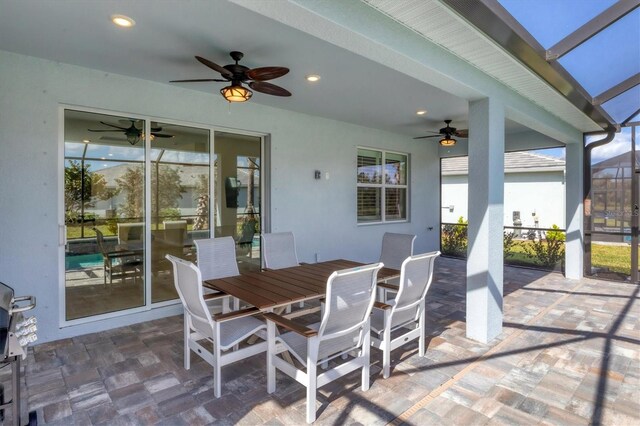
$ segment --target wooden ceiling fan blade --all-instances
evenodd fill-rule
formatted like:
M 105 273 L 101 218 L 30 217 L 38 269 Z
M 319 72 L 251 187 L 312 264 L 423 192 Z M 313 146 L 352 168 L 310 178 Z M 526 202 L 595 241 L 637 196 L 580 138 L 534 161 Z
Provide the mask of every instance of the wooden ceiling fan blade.
M 455 136 L 462 138 L 468 138 L 468 129 L 462 129 L 455 132 Z
M 257 81 L 263 81 L 275 79 L 287 74 L 289 71 L 289 69 L 285 67 L 261 67 L 246 71 L 246 75 L 251 79 Z
M 226 82 L 230 80 L 220 79 L 187 79 L 185 80 L 171 80 L 170 83 L 175 83 L 194 82 Z
M 87 129 L 88 131 L 93 132 L 123 132 L 123 130 L 109 130 L 99 129 L 101 130 L 95 129 Z
M 438 135 L 440 134 L 436 135 L 432 135 L 419 137 L 414 137 L 413 139 L 415 140 L 420 139 L 433 138 L 438 137 L 442 137 L 442 135 Z
M 122 127 L 105 122 L 101 121 L 100 122 L 101 124 L 118 129 L 123 130 L 127 130 L 127 128 L 126 127 Z
M 222 75 L 226 77 L 232 78 L 233 77 L 233 73 L 225 68 L 206 59 L 199 56 L 195 56 L 196 59 L 203 64 L 208 67 L 218 72 Z
M 175 135 L 163 134 L 157 133 L 151 132 L 151 133 L 154 137 L 161 138 L 173 138 L 174 136 Z
M 278 96 L 286 97 L 291 96 L 291 93 L 287 90 L 279 86 L 265 82 L 257 81 L 249 83 L 249 87 L 259 92 L 271 95 Z

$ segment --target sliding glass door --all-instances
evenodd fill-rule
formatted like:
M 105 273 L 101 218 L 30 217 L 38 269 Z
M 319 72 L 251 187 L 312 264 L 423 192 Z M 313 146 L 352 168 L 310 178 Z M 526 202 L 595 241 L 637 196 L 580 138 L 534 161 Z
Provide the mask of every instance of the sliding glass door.
M 240 271 L 260 270 L 261 266 L 261 248 L 260 244 L 261 222 L 261 156 L 262 138 L 225 132 L 215 132 L 215 159 L 216 176 L 215 207 L 215 237 L 228 236 L 233 237 L 236 243 L 236 255 Z
M 209 206 L 210 180 L 209 130 L 183 126 L 151 122 L 151 129 L 151 275 L 151 298 L 153 303 L 170 300 L 178 298 L 174 285 L 171 263 L 164 257 L 168 254 L 195 262 L 194 239 L 209 238 Z
M 143 306 L 145 302 L 145 270 L 144 266 L 145 250 L 145 145 L 140 136 L 145 132 L 144 122 L 125 117 L 66 110 L 64 128 L 64 206 L 66 233 L 65 268 L 65 319 L 70 320 Z
M 93 112 L 64 110 L 64 197 L 65 229 L 64 322 L 137 308 L 148 309 L 154 304 L 171 303 L 177 299 L 171 264 L 166 258 L 168 254 L 196 263 L 195 239 L 230 236 L 236 241 L 236 253 L 240 270 L 258 270 L 261 266 L 260 234 L 261 230 L 261 163 L 262 137 L 215 131 L 215 153 L 211 157 L 211 129 Z

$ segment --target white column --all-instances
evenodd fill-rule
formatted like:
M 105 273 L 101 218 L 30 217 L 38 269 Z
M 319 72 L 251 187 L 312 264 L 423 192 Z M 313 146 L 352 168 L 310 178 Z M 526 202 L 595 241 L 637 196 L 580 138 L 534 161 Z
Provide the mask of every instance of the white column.
M 580 279 L 583 275 L 583 200 L 583 143 L 580 141 L 575 143 L 566 145 L 566 178 L 565 182 L 566 200 L 566 234 L 565 257 L 565 274 L 568 279 Z
M 467 304 L 466 323 L 467 337 L 486 343 L 501 333 L 502 329 L 503 281 L 503 207 L 504 185 L 504 106 L 494 99 L 487 98 L 469 103 L 469 189 L 468 204 L 469 208 L 467 279 Z

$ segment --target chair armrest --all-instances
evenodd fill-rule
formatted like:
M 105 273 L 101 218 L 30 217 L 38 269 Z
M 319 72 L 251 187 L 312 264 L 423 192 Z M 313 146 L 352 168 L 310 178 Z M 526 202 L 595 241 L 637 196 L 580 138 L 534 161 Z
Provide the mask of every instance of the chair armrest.
M 298 323 L 273 313 L 266 313 L 262 315 L 269 321 L 271 321 L 280 326 L 301 335 L 305 337 L 312 337 L 317 335 L 319 333 L 317 331 L 304 326 Z
M 125 257 L 136 256 L 136 253 L 132 251 L 110 251 L 112 252 L 107 252 L 107 256 L 110 258 L 116 258 Z
M 219 314 L 213 316 L 213 319 L 218 322 L 223 322 L 235 319 L 253 315 L 261 312 L 258 308 L 252 307 L 253 308 L 248 308 L 240 310 L 227 313 L 223 313 Z
M 206 301 L 210 301 L 224 298 L 229 296 L 228 294 L 220 292 L 216 293 L 211 293 L 203 295 L 203 299 Z
M 390 284 L 383 282 L 379 282 L 381 283 L 377 283 L 377 286 L 392 290 L 397 292 L 398 290 L 399 292 L 399 286 L 391 284 Z
M 385 310 L 391 309 L 392 307 L 391 305 L 376 301 L 374 303 L 374 308 Z

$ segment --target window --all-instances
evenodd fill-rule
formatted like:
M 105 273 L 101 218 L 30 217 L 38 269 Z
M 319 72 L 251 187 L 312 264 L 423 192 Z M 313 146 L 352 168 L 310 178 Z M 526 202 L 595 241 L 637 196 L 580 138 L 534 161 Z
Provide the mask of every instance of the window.
M 357 213 L 358 223 L 376 223 L 394 221 L 407 221 L 408 191 L 408 155 L 365 148 L 359 148 L 357 159 Z

